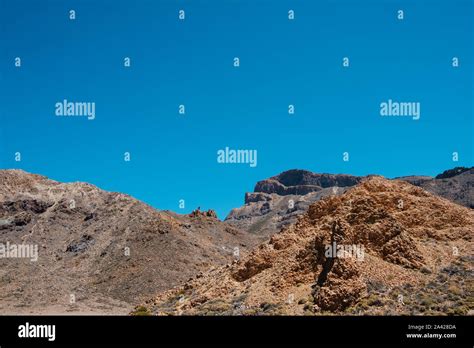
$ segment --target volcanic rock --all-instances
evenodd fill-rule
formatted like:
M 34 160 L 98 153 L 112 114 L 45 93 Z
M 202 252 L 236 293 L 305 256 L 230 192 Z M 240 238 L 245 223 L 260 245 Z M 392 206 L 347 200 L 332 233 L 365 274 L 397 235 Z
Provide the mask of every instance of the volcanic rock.
M 64 184 L 18 170 L 1 170 L 0 175 L 0 243 L 35 245 L 39 247 L 38 262 L 32 262 L 28 259 L 0 258 L 0 313 L 5 314 L 18 314 L 22 313 L 43 314 L 85 313 L 104 314 L 128 313 L 140 299 L 178 285 L 202 271 L 236 260 L 233 251 L 237 247 L 241 256 L 258 241 L 250 235 L 217 220 L 213 211 L 199 213 L 199 218 L 157 210 L 125 194 L 104 191 L 90 184 L 80 183 Z
M 306 213 L 300 216 L 296 223 L 276 234 L 272 238 L 238 261 L 205 273 L 201 278 L 189 281 L 185 285 L 162 293 L 143 303 L 152 313 L 160 315 L 176 314 L 193 315 L 292 315 L 336 313 L 343 314 L 417 314 L 425 313 L 442 314 L 452 313 L 466 314 L 472 306 L 469 301 L 469 285 L 464 279 L 473 265 L 474 211 L 432 194 L 421 188 L 399 180 L 388 180 L 381 177 L 371 177 L 338 196 L 327 196 L 312 204 Z M 343 252 L 330 256 L 328 251 L 334 243 L 345 248 Z M 449 288 L 456 292 L 455 297 L 445 296 Z M 358 253 L 350 253 L 348 246 Z

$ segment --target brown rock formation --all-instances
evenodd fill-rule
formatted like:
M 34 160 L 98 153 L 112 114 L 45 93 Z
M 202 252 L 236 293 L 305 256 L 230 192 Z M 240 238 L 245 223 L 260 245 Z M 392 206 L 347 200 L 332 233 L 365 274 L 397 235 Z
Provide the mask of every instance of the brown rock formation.
M 339 196 L 327 197 L 311 205 L 308 211 L 296 223 L 279 233 L 238 262 L 213 270 L 179 288 L 165 292 L 143 303 L 156 314 L 231 314 L 301 314 L 335 313 L 402 314 L 443 313 L 466 314 L 469 310 L 469 287 L 465 280 L 473 264 L 474 211 L 433 195 L 422 189 L 402 181 L 372 177 Z M 328 254 L 328 248 L 336 243 L 342 249 L 335 254 Z M 448 288 L 456 292 L 454 297 L 447 296 Z

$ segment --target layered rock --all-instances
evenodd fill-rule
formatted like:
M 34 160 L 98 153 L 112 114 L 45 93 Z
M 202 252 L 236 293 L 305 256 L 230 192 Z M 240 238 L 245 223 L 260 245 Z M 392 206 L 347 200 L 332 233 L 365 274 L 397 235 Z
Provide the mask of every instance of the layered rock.
M 338 196 L 328 196 L 311 205 L 298 221 L 274 236 L 247 256 L 226 266 L 213 270 L 174 289 L 163 293 L 143 303 L 154 314 L 245 315 L 265 314 L 276 315 L 340 313 L 353 314 L 401 314 L 444 313 L 465 314 L 469 312 L 469 285 L 464 281 L 473 265 L 474 212 L 403 181 L 372 177 Z M 350 246 L 359 253 L 348 253 L 346 247 L 342 253 L 328 254 L 329 248 L 335 243 L 341 247 Z M 447 295 L 448 288 L 457 294 Z
M 317 174 L 303 170 L 289 170 L 278 175 L 258 182 L 255 187 L 254 192 L 245 194 L 245 203 L 243 207 L 233 209 L 224 220 L 231 225 L 263 237 L 268 237 L 295 222 L 298 216 L 305 212 L 311 204 L 326 196 L 343 194 L 349 187 L 360 182 L 364 178 L 349 175 Z
M 354 176 L 342 174 L 335 175 L 333 174 L 319 174 L 304 170 L 293 169 L 295 170 L 286 171 L 278 175 L 265 180 L 259 181 L 256 185 L 254 191 L 272 194 L 285 195 L 305 195 L 311 192 L 316 192 L 322 190 L 320 189 L 335 187 L 346 187 L 353 186 L 360 182 L 363 178 Z
M 298 216 L 306 212 L 310 204 L 330 195 L 339 195 L 343 193 L 349 188 L 357 184 L 367 177 L 361 177 L 339 174 L 317 174 L 302 170 L 290 170 L 257 183 L 253 192 L 245 194 L 245 205 L 239 208 L 232 209 L 225 221 L 233 226 L 267 238 L 283 228 L 295 222 Z M 444 172 L 434 178 L 429 176 L 409 176 L 396 178 L 410 183 L 461 205 L 472 208 L 474 207 L 474 169 L 459 167 Z

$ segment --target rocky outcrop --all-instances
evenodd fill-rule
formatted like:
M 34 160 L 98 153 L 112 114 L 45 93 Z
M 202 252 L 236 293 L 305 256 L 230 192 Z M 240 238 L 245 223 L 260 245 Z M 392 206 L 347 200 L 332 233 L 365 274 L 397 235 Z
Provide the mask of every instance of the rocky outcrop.
M 284 172 L 276 176 L 258 182 L 255 187 L 254 192 L 245 194 L 245 206 L 233 209 L 224 220 L 231 225 L 262 237 L 268 237 L 295 222 L 298 216 L 306 212 L 310 204 L 324 197 L 342 194 L 350 187 L 360 182 L 363 177 L 340 174 L 318 174 L 303 170 L 294 169 Z
M 270 194 L 287 195 L 305 195 L 311 192 L 319 191 L 324 188 L 333 187 L 346 187 L 353 186 L 360 182 L 363 178 L 354 176 L 342 174 L 335 175 L 331 174 L 318 174 L 303 170 L 294 169 L 292 170 L 286 171 L 278 175 L 257 183 L 254 190 L 256 192 L 261 192 Z
M 268 237 L 295 222 L 298 216 L 306 212 L 310 204 L 328 196 L 342 194 L 349 188 L 357 184 L 367 177 L 359 177 L 347 175 L 317 174 L 302 170 L 290 170 L 271 178 L 258 182 L 253 193 L 246 193 L 244 206 L 232 210 L 224 220 L 231 225 L 263 237 Z M 474 208 L 474 169 L 460 167 L 446 171 L 435 178 L 428 176 L 409 176 L 397 178 L 464 206 Z
M 385 179 L 381 177 L 371 177 L 338 196 L 328 196 L 310 205 L 309 209 L 295 223 L 282 231 L 238 261 L 208 272 L 200 277 L 142 303 L 150 312 L 160 315 L 174 314 L 193 315 L 311 315 L 328 313 L 345 314 L 443 314 L 450 313 L 467 314 L 469 310 L 469 287 L 464 278 L 473 265 L 474 211 L 449 201 L 403 181 Z M 456 295 L 446 295 L 449 287 Z
M 403 177 L 398 179 L 404 180 L 435 194 L 450 200 L 456 203 L 470 208 L 474 208 L 474 168 L 457 167 L 446 171 L 445 171 L 434 178 L 428 177 Z
M 189 214 L 190 217 L 195 218 L 203 217 L 206 218 L 212 218 L 217 219 L 217 215 L 215 211 L 212 209 L 210 209 L 206 211 L 201 211 L 200 208 L 195 209 L 197 210 L 191 211 L 193 212 Z
M 452 178 L 461 174 L 465 172 L 471 171 L 471 175 L 472 173 L 473 168 L 463 167 L 455 167 L 455 168 L 447 170 L 440 174 L 435 177 L 435 179 L 447 179 Z

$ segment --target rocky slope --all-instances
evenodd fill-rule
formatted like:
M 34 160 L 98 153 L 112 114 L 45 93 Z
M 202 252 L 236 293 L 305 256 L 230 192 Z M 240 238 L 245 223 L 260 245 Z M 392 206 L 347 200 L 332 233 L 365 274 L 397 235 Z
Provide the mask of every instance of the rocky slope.
M 258 241 L 248 234 L 219 221 L 212 212 L 196 212 L 185 216 L 157 210 L 127 195 L 103 191 L 94 186 L 83 183 L 64 184 L 17 170 L 1 170 L 0 175 L 0 244 L 17 244 L 38 245 L 38 262 L 23 258 L 0 258 L 0 314 L 34 313 L 45 314 L 80 313 L 128 313 L 141 296 L 149 296 L 177 285 L 200 272 L 214 266 L 230 262 L 236 258 L 236 249 L 241 256 Z
M 257 183 L 253 192 L 245 194 L 245 206 L 233 209 L 224 220 L 233 226 L 261 236 L 268 237 L 295 222 L 298 216 L 306 212 L 310 205 L 324 197 L 332 195 L 339 195 L 343 193 L 349 188 L 357 184 L 367 177 L 361 177 L 339 174 L 317 174 L 303 170 L 290 170 Z M 409 176 L 397 178 L 423 188 L 428 191 L 462 205 L 472 208 L 474 207 L 474 169 L 459 167 L 444 172 L 434 178 L 429 176 Z
M 253 193 L 245 193 L 245 203 L 243 207 L 233 209 L 228 215 L 225 220 L 228 224 L 261 236 L 268 237 L 295 222 L 298 216 L 306 212 L 310 204 L 317 201 L 326 196 L 342 194 L 350 187 L 360 182 L 364 178 L 348 175 L 318 174 L 303 170 L 294 170 L 287 171 L 265 180 L 259 181 L 256 185 Z
M 142 303 L 138 310 L 156 314 L 214 315 L 267 314 L 272 315 L 359 314 L 472 314 L 472 282 L 474 222 L 474 211 L 444 199 L 403 181 L 371 177 L 339 196 L 328 196 L 311 205 L 306 213 L 300 216 L 295 224 L 274 235 L 270 241 L 261 245 L 249 255 L 240 260 L 205 273 L 181 286 Z
M 457 167 L 446 171 L 438 175 L 434 178 L 430 177 L 407 177 L 399 178 L 421 187 L 430 192 L 448 199 L 459 204 L 470 208 L 474 208 L 474 168 Z

